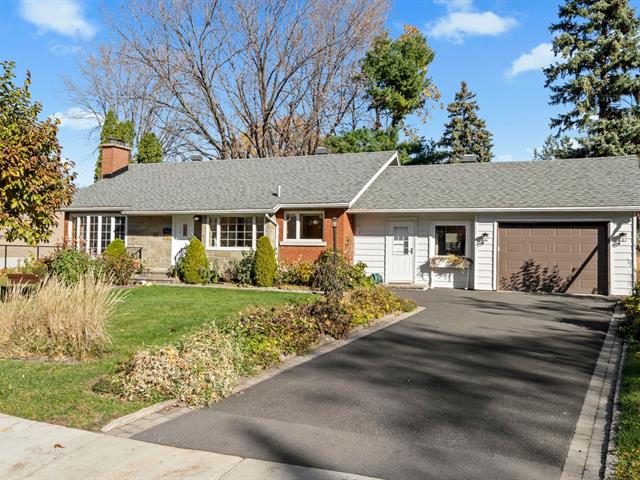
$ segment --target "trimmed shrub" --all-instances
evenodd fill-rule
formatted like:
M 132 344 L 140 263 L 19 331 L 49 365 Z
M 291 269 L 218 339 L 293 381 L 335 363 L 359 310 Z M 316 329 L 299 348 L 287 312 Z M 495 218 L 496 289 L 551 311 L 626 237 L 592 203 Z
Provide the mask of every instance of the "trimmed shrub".
M 68 283 L 57 277 L 47 277 L 41 287 L 34 291 L 27 291 L 20 287 L 10 287 L 7 296 L 0 304 L 0 353 L 4 356 L 28 356 L 81 359 L 97 355 L 106 350 L 111 342 L 106 331 L 106 325 L 117 304 L 121 302 L 127 292 L 121 290 L 113 291 L 110 285 L 90 271 L 83 275 L 74 283 Z
M 276 278 L 277 270 L 277 263 L 274 250 L 270 240 L 267 236 L 262 236 L 257 240 L 255 256 L 252 268 L 254 281 L 257 286 L 265 287 L 269 287 L 273 286 Z
M 117 238 L 108 244 L 103 253 L 103 257 L 108 257 L 113 259 L 117 259 L 127 254 L 127 253 L 124 241 L 118 238 Z
M 233 336 L 220 331 L 214 324 L 210 324 L 200 331 L 186 337 L 177 345 L 139 351 L 126 362 L 119 366 L 115 377 L 110 382 L 109 390 L 133 401 L 139 400 L 152 401 L 174 398 L 191 406 L 205 406 L 230 394 L 237 384 L 238 374 L 242 360 L 242 354 L 238 345 Z
M 197 238 L 193 237 L 190 241 L 184 253 L 182 272 L 182 281 L 188 284 L 200 284 L 204 283 L 205 279 L 203 275 L 210 267 L 204 246 Z
M 120 239 L 115 239 L 106 247 L 101 257 L 97 261 L 100 272 L 107 280 L 116 285 L 127 285 L 134 273 L 141 271 L 142 267 L 142 263 L 127 252 L 124 242 Z

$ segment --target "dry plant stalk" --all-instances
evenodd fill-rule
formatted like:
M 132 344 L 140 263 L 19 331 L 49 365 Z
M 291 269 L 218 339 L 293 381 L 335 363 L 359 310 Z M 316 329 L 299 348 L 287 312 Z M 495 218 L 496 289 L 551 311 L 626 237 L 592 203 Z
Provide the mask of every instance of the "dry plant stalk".
M 4 302 L 0 302 L 0 356 L 27 356 L 46 357 L 57 360 L 66 359 L 82 359 L 96 355 L 106 350 L 110 343 L 110 338 L 106 330 L 107 323 L 118 304 L 122 301 L 126 294 L 124 290 L 114 290 L 111 285 L 91 271 L 83 276 L 77 284 L 68 285 L 54 277 L 48 277 L 37 290 L 31 291 L 20 285 L 10 287 Z

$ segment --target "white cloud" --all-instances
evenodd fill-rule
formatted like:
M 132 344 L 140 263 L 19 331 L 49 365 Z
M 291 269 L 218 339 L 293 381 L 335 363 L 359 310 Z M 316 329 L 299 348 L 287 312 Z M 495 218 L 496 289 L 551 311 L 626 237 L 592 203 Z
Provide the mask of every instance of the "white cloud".
M 67 55 L 75 55 L 80 53 L 84 50 L 80 45 L 68 44 L 62 42 L 56 41 L 51 41 L 48 46 L 50 52 L 56 55 L 66 56 Z
M 549 66 L 554 60 L 554 56 L 551 43 L 542 43 L 535 47 L 530 51 L 522 54 L 515 60 L 513 62 L 510 69 L 506 73 L 507 76 L 512 77 L 524 72 L 531 71 L 538 71 L 545 67 Z
M 496 162 L 509 162 L 514 161 L 514 156 L 511 154 L 505 154 L 501 155 L 498 155 L 496 158 Z
M 433 0 L 435 4 L 440 5 L 445 5 L 448 11 L 467 11 L 472 9 L 473 5 L 473 0 Z
M 21 0 L 19 8 L 20 14 L 24 20 L 37 26 L 40 33 L 51 31 L 68 37 L 77 38 L 89 39 L 93 37 L 97 31 L 96 27 L 85 18 L 81 7 L 76 0 L 59 0 L 55 1 L 39 0 Z
M 60 128 L 67 128 L 71 130 L 86 130 L 95 128 L 100 126 L 101 122 L 101 118 L 97 116 L 92 112 L 83 109 L 78 107 L 71 107 L 63 112 L 56 112 L 51 116 L 60 120 Z
M 433 37 L 447 39 L 457 43 L 462 43 L 466 36 L 479 35 L 495 36 L 505 32 L 517 25 L 516 19 L 509 17 L 504 17 L 490 11 L 474 11 L 473 0 L 433 0 L 435 4 L 445 6 L 447 10 L 448 14 L 439 18 L 428 25 L 428 31 Z
M 433 24 L 429 30 L 431 35 L 436 38 L 443 38 L 448 39 L 457 43 L 461 43 L 466 36 L 480 35 L 493 36 L 501 34 L 506 32 L 517 25 L 516 20 L 510 17 L 502 17 L 490 11 L 482 12 L 459 11 L 450 13 L 445 16 L 440 18 Z

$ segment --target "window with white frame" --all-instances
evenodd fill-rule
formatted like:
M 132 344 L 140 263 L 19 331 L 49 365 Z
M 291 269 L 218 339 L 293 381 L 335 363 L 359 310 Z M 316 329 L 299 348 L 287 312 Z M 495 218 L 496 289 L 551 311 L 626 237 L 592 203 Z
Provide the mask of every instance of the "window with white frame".
M 210 244 L 213 248 L 256 249 L 256 240 L 264 235 L 265 225 L 261 217 L 247 216 L 226 216 L 224 217 L 214 217 L 210 218 Z
M 71 231 L 71 239 L 73 243 L 79 250 L 83 250 L 93 254 L 100 254 L 107 246 L 112 241 L 117 238 L 125 240 L 126 232 L 126 217 L 117 215 L 72 215 L 70 218 L 72 224 Z
M 436 225 L 435 229 L 436 243 L 436 255 L 441 256 L 452 254 L 459 256 L 465 256 L 466 252 L 466 226 L 462 225 Z
M 284 239 L 291 241 L 323 241 L 324 235 L 324 216 L 323 212 L 286 212 L 284 218 Z

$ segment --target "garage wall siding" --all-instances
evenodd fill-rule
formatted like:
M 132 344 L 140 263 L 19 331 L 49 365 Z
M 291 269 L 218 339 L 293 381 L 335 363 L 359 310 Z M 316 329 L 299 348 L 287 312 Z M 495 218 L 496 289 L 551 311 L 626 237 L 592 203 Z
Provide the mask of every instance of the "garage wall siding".
M 615 295 L 625 295 L 630 293 L 633 287 L 635 258 L 633 217 L 616 217 L 611 221 L 609 230 L 610 240 L 610 294 Z M 625 233 L 624 241 L 620 241 L 620 233 Z
M 477 217 L 474 226 L 477 233 L 477 237 L 474 246 L 475 250 L 474 259 L 474 288 L 478 290 L 493 290 L 495 282 L 494 281 L 494 256 L 496 233 L 495 235 L 496 224 L 490 219 L 479 220 Z M 488 233 L 489 237 L 485 240 L 480 236 L 484 233 Z
M 614 295 L 628 295 L 632 290 L 635 278 L 634 268 L 635 260 L 635 244 L 634 213 L 630 212 L 626 214 L 601 212 L 597 214 L 587 212 L 566 214 L 560 213 L 538 214 L 515 213 L 511 214 L 477 214 L 475 221 L 476 232 L 479 237 L 484 231 L 490 234 L 486 242 L 476 242 L 475 253 L 475 288 L 481 290 L 491 290 L 496 288 L 496 258 L 497 254 L 496 243 L 497 228 L 499 222 L 512 222 L 516 221 L 531 222 L 562 222 L 566 221 L 585 222 L 607 222 L 609 226 L 610 243 L 609 258 L 609 294 Z M 622 232 L 626 232 L 626 238 L 624 242 L 619 242 L 615 239 Z
M 430 270 L 429 259 L 435 250 L 434 225 L 440 222 L 459 222 L 469 224 L 469 228 L 467 242 L 471 242 L 468 249 L 470 255 L 473 254 L 474 231 L 473 216 L 462 214 L 408 214 L 404 215 L 374 214 L 356 214 L 356 228 L 354 238 L 354 260 L 363 262 L 367 264 L 367 274 L 380 273 L 386 280 L 385 271 L 385 247 L 387 239 L 387 221 L 395 219 L 414 219 L 416 223 L 415 254 L 415 283 L 437 287 L 464 287 L 466 283 L 466 273 L 457 269 L 439 269 L 437 273 Z M 473 287 L 473 277 L 471 273 L 470 286 Z

